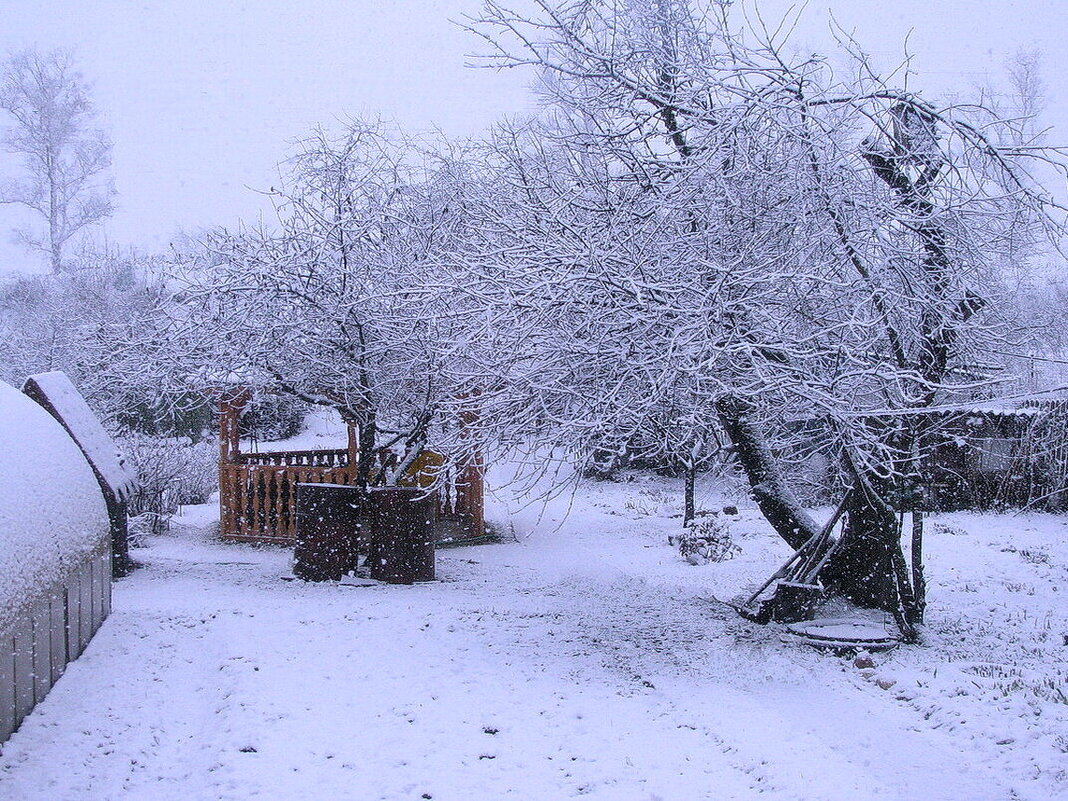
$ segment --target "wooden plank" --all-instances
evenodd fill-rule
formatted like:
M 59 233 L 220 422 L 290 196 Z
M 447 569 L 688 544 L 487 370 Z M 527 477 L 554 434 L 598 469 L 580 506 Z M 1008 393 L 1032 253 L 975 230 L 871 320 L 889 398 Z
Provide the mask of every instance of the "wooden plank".
M 51 650 L 50 668 L 52 684 L 56 682 L 65 671 L 67 660 L 67 627 L 65 593 L 61 590 L 50 594 L 49 600 Z
M 271 485 L 270 481 L 272 476 L 273 470 L 269 468 L 261 471 L 260 475 L 261 495 L 261 522 L 260 529 L 270 537 L 272 534 L 272 525 L 271 514 L 272 510 L 270 489 L 271 491 Z
M 243 525 L 244 507 L 244 492 L 242 484 L 244 480 L 245 469 L 240 467 L 236 467 L 232 469 L 231 500 L 231 505 L 233 517 L 233 526 L 232 530 L 237 534 L 241 533 Z
M 274 480 L 276 469 L 272 468 L 264 471 L 263 478 L 263 531 L 267 536 L 276 537 L 276 521 L 275 519 L 277 511 L 276 500 L 274 496 Z
M 0 634 L 0 743 L 4 742 L 14 731 L 16 727 L 15 658 L 15 648 L 14 635 L 11 630 L 2 630 Z
M 105 584 L 103 599 L 104 606 L 103 611 L 103 618 L 105 619 L 111 614 L 112 606 L 112 595 L 113 589 L 111 556 L 110 552 L 105 551 L 101 556 L 101 561 L 103 565 Z
M 248 536 L 250 532 L 251 496 L 250 486 L 251 478 L 250 472 L 252 468 L 242 468 L 239 480 L 237 484 L 239 496 L 238 498 L 239 522 L 239 530 L 242 536 Z
M 51 619 L 49 599 L 45 597 L 36 602 L 33 607 L 32 619 L 33 629 L 33 650 L 34 692 L 35 704 L 40 702 L 47 694 L 52 686 L 51 643 Z
M 105 618 L 105 599 L 106 587 L 110 582 L 105 575 L 105 567 L 102 560 L 97 556 L 92 559 L 91 564 L 93 579 L 93 630 L 94 634 L 99 628 Z
M 280 538 L 287 537 L 288 525 L 287 519 L 291 510 L 288 504 L 288 496 L 286 483 L 287 469 L 277 469 L 274 474 L 274 486 L 273 491 L 275 511 L 275 534 Z
M 261 503 L 261 493 L 260 480 L 262 476 L 262 469 L 258 468 L 250 468 L 251 487 L 252 499 L 252 509 L 249 527 L 251 530 L 259 533 L 263 533 L 263 525 L 260 517 Z
M 101 585 L 98 566 L 96 558 L 91 558 L 88 562 L 88 570 L 90 593 L 90 629 L 91 635 L 95 632 L 98 627 L 102 608 L 102 600 L 100 596 L 100 591 Z
M 225 538 L 233 534 L 231 521 L 232 511 L 232 503 L 230 481 L 230 468 L 224 465 L 220 461 L 219 474 L 220 531 L 220 535 Z
M 240 494 L 237 483 L 239 473 L 242 468 L 234 467 L 229 469 L 229 480 L 227 504 L 228 514 L 228 531 L 230 536 L 236 536 L 240 534 L 240 508 L 239 504 Z
M 29 615 L 23 612 L 15 621 L 13 628 L 14 634 L 14 672 L 15 676 L 14 687 L 15 693 L 14 714 L 16 728 L 33 708 L 35 700 L 34 693 L 33 624 Z
M 261 507 L 260 512 L 261 517 L 259 529 L 265 536 L 272 536 L 271 513 L 270 480 L 272 472 L 272 468 L 267 468 L 259 470 L 258 481 L 260 487 L 258 495 L 260 496 Z
M 284 530 L 284 523 L 283 516 L 285 512 L 281 483 L 281 477 L 286 469 L 280 467 L 271 471 L 269 484 L 270 498 L 270 529 L 273 537 L 281 537 Z
M 84 563 L 77 569 L 77 577 L 79 597 L 79 654 L 84 651 L 94 632 L 92 617 L 92 575 L 91 564 Z
M 79 611 L 80 605 L 80 595 L 78 577 L 76 572 L 71 578 L 64 592 L 66 615 L 67 662 L 73 661 L 82 653 L 82 639 L 80 630 L 81 618 Z
M 296 536 L 296 485 L 298 481 L 297 471 L 290 471 L 287 473 L 288 483 L 287 493 L 288 491 L 289 514 L 287 536 L 295 542 Z

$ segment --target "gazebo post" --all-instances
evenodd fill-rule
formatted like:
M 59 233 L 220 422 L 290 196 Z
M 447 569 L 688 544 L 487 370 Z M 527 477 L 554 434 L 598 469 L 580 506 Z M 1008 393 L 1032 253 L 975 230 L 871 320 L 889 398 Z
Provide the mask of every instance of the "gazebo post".
M 359 450 L 359 443 L 355 425 L 346 419 L 347 431 L 347 448 L 348 452 L 347 456 L 350 479 L 353 482 L 358 472 Z
M 460 475 L 457 485 L 457 495 L 462 498 L 462 505 L 468 519 L 469 536 L 478 537 L 485 534 L 484 506 L 484 465 L 481 450 L 477 449 Z M 459 423 L 463 438 L 471 440 L 479 436 L 480 413 L 477 402 L 480 393 L 474 392 L 465 397 L 467 404 L 459 416 Z
M 240 455 L 240 442 L 239 421 L 241 412 L 247 404 L 249 399 L 249 390 L 241 388 L 225 392 L 221 395 L 219 405 L 219 422 L 220 430 L 219 443 L 221 464 L 231 463 L 236 456 Z
M 238 508 L 241 497 L 237 483 L 241 479 L 235 468 L 235 463 L 240 455 L 240 433 L 239 426 L 240 414 L 249 401 L 250 393 L 246 387 L 221 391 L 219 403 L 219 469 L 220 529 L 223 536 L 230 536 L 238 534 L 239 521 Z

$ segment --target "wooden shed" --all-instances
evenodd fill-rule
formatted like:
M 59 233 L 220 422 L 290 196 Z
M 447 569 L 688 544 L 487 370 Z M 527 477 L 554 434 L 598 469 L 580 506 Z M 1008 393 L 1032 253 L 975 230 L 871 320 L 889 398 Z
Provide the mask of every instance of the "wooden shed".
M 346 448 L 245 453 L 241 451 L 239 422 L 242 413 L 251 400 L 251 393 L 244 389 L 232 389 L 220 393 L 219 436 L 220 536 L 226 540 L 293 545 L 296 537 L 296 487 L 298 483 L 319 483 L 351 486 L 356 482 L 359 454 L 355 429 L 348 425 L 348 444 Z M 440 454 L 426 450 L 417 457 L 400 483 L 404 486 L 437 487 L 438 513 L 436 535 L 439 542 L 451 542 L 480 537 L 485 534 L 483 468 L 481 457 L 460 469 L 452 468 Z M 384 463 L 393 458 L 390 452 L 382 451 L 375 458 Z M 377 465 L 372 474 L 381 475 Z
M 978 402 L 961 407 L 904 410 L 863 415 L 863 422 L 877 433 L 897 430 L 905 421 L 920 438 L 919 457 L 913 477 L 902 482 L 898 501 L 904 511 L 917 507 L 926 511 L 979 510 L 998 508 L 1028 508 L 1059 510 L 1068 507 L 1068 402 L 1057 400 L 1032 400 L 1015 405 Z M 831 475 L 840 468 L 835 463 L 834 433 L 820 420 L 803 420 L 791 427 L 800 460 L 819 452 L 828 458 Z
M 1012 507 L 1063 508 L 1068 500 L 1068 417 L 1063 403 L 1048 402 L 1017 407 L 978 405 L 962 410 L 920 412 L 926 438 L 930 444 L 920 469 L 925 480 L 929 508 L 940 510 Z

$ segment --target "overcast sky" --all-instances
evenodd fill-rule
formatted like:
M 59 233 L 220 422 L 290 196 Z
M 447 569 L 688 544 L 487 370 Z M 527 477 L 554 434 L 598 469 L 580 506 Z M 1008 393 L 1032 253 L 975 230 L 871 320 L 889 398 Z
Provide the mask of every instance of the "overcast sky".
M 191 231 L 257 215 L 263 200 L 250 190 L 269 187 L 289 142 L 315 126 L 348 115 L 379 114 L 416 130 L 437 127 L 454 136 L 475 135 L 499 117 L 524 112 L 535 104 L 522 75 L 464 68 L 465 55 L 479 45 L 448 21 L 478 10 L 477 0 L 0 0 L 0 49 L 6 53 L 25 48 L 72 48 L 86 77 L 94 83 L 94 98 L 115 145 L 113 170 L 120 208 L 105 230 L 112 242 L 150 249 L 165 247 L 178 230 Z M 1068 10 L 1064 0 L 813 0 L 794 38 L 800 48 L 822 47 L 831 16 L 858 39 L 884 67 L 899 63 L 907 34 L 917 77 L 911 86 L 931 97 L 955 88 L 966 91 L 976 82 L 1001 80 L 1006 59 L 1020 47 L 1038 47 L 1044 55 L 1052 140 L 1068 143 L 1068 104 L 1062 95 L 1061 76 L 1068 74 Z M 39 262 L 8 243 L 13 212 L 0 206 L 0 271 L 36 269 Z M 783 0 L 760 0 L 763 13 L 774 18 L 791 5 Z

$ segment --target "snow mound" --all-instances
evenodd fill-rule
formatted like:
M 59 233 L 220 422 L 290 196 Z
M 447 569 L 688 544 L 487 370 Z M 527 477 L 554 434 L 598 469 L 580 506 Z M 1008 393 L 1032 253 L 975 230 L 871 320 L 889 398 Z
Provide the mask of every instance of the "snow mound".
M 103 496 L 93 471 L 74 440 L 47 411 L 7 384 L 0 382 L 0 630 L 8 626 L 18 611 L 45 589 L 65 578 L 85 556 L 109 538 L 109 523 Z

